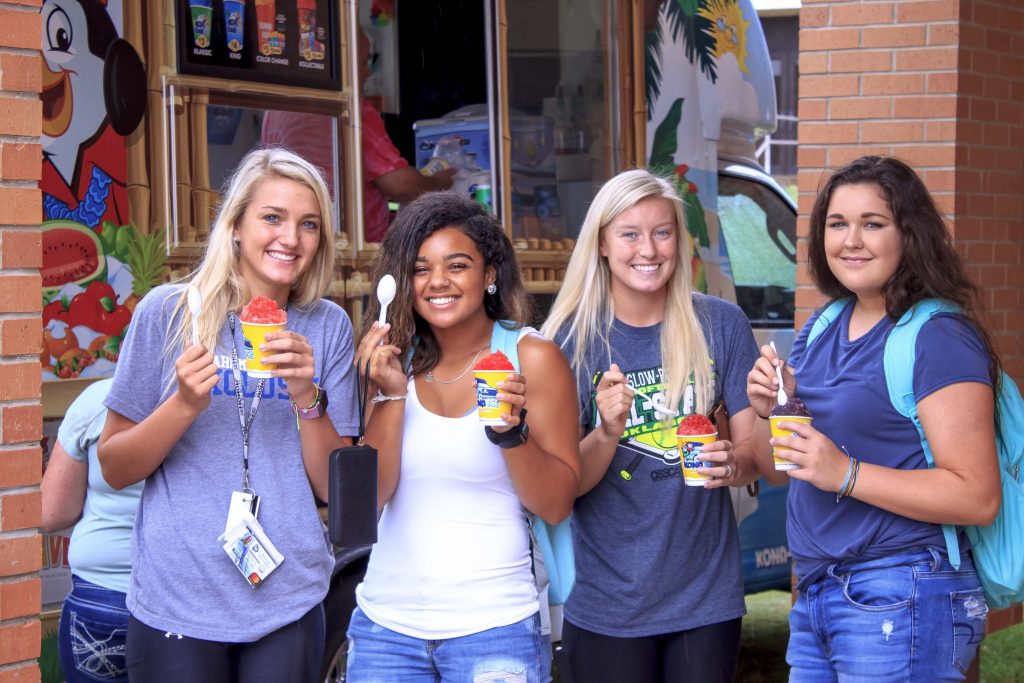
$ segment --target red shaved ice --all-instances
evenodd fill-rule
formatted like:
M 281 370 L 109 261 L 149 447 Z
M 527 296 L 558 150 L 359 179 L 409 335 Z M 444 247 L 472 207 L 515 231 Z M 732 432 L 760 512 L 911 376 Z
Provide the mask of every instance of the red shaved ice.
M 715 425 L 703 414 L 691 414 L 682 419 L 679 424 L 677 430 L 677 436 L 692 436 L 712 434 L 717 432 Z
M 287 314 L 285 310 L 279 308 L 274 300 L 264 296 L 257 296 L 251 300 L 248 304 L 243 307 L 240 318 L 242 322 L 253 324 L 283 324 L 287 322 Z
M 505 354 L 499 350 L 480 359 L 473 368 L 477 371 L 514 371 L 515 369 L 513 365 Z

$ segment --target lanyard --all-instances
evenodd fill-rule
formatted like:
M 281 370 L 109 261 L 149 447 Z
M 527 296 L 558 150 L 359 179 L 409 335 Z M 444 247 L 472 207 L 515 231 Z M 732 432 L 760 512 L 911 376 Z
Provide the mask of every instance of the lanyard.
M 243 456 L 243 492 L 255 493 L 249 488 L 249 442 L 250 428 L 257 412 L 265 386 L 266 378 L 260 378 L 257 383 L 256 391 L 247 420 L 244 411 L 242 374 L 240 361 L 238 357 L 235 333 L 235 316 L 233 311 L 230 311 L 229 318 L 232 339 L 231 354 L 231 364 L 234 380 L 236 401 L 242 434 Z

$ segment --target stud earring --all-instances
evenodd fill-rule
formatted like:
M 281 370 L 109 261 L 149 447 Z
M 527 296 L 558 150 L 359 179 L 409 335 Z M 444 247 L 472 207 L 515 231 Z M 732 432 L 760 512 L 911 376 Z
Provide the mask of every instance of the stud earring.
M 497 288 L 496 284 L 492 282 L 487 286 L 485 291 L 489 294 L 493 295 L 497 292 Z

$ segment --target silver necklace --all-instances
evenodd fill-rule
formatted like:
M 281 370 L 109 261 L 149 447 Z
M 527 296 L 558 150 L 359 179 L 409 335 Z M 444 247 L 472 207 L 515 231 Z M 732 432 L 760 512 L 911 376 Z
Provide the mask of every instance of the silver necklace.
M 451 380 L 443 380 L 435 376 L 431 371 L 427 371 L 425 378 L 426 382 L 435 382 L 441 384 L 454 384 L 463 378 L 475 364 L 479 356 L 486 347 L 479 349 L 469 364 L 458 376 Z

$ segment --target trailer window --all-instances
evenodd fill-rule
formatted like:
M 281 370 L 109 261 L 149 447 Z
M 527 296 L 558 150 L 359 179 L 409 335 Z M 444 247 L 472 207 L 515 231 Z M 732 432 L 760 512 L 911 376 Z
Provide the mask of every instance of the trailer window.
M 728 252 L 738 303 L 755 326 L 788 327 L 793 325 L 796 264 L 795 230 L 796 216 L 790 205 L 771 188 L 753 180 L 721 174 L 719 178 L 719 217 Z
M 606 0 L 581 0 L 577 2 L 507 2 L 507 57 L 511 186 L 510 202 L 513 236 L 554 240 L 577 236 L 587 208 L 601 183 L 609 177 L 611 144 L 609 140 L 607 79 L 609 35 Z

